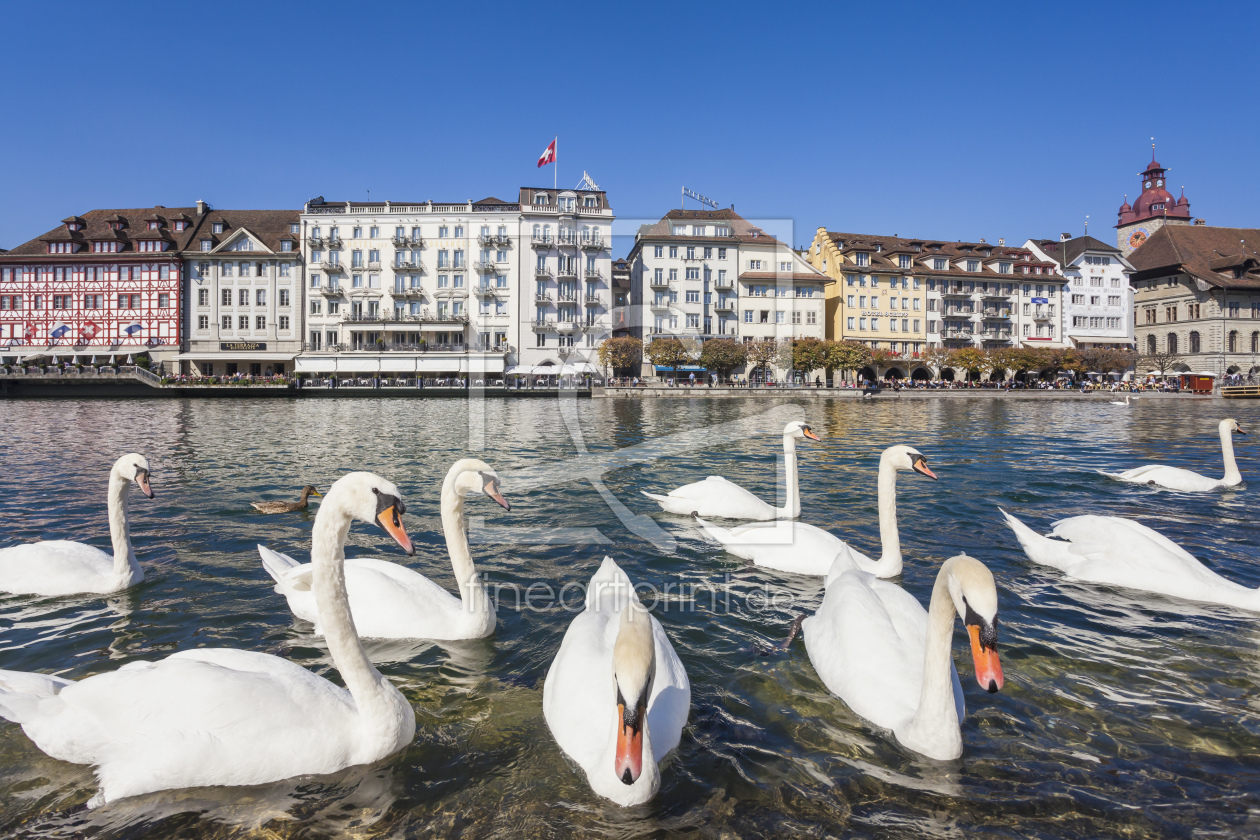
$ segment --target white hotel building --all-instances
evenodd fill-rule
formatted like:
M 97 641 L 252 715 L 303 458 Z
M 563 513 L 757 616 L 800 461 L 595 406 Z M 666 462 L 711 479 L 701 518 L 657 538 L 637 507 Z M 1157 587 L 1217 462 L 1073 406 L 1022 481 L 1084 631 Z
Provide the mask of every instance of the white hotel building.
M 723 337 L 744 341 L 784 338 L 826 337 L 824 287 L 833 280 L 804 261 L 793 249 L 728 209 L 709 211 L 670 210 L 659 222 L 641 227 L 628 257 L 631 276 L 630 333 L 647 342 L 658 335 L 704 340 Z
M 1073 237 L 1063 233 L 1059 240 L 1029 240 L 1025 246 L 1042 259 L 1055 263 L 1064 283 L 1062 333 L 1068 343 L 1075 348 L 1130 348 L 1134 346 L 1134 294 L 1129 282 L 1129 275 L 1135 270 L 1119 249 L 1089 236 Z
M 297 372 L 439 377 L 464 374 L 471 379 L 497 379 L 513 367 L 579 362 L 612 327 L 609 319 L 611 267 L 608 234 L 613 218 L 603 191 L 522 188 L 517 204 L 495 198 L 457 203 L 327 202 L 320 198 L 307 203 L 301 216 L 302 251 L 307 264 L 306 347 L 296 361 Z

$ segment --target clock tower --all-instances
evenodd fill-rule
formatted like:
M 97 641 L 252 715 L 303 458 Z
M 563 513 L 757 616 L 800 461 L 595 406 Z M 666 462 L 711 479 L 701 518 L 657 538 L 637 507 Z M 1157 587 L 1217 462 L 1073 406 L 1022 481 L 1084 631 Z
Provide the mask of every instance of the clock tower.
M 1184 187 L 1180 198 L 1174 198 L 1166 187 L 1166 169 L 1154 159 L 1154 147 L 1152 144 L 1152 160 L 1140 175 L 1143 190 L 1133 205 L 1128 204 L 1127 197 L 1118 212 L 1117 235 L 1117 244 L 1126 258 L 1159 228 L 1167 224 L 1192 224 L 1188 200 L 1184 195 Z

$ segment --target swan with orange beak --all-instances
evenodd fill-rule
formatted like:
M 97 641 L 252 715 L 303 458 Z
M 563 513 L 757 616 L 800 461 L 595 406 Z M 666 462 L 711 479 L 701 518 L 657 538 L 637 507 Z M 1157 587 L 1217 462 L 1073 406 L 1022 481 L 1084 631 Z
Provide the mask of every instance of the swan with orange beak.
M 903 746 L 932 759 L 957 759 L 963 752 L 961 724 L 965 714 L 964 692 L 951 656 L 954 614 L 962 618 L 968 633 L 977 682 L 987 693 L 1001 690 L 1004 680 L 997 649 L 998 623 L 997 591 L 991 571 L 979 561 L 964 554 L 948 559 L 939 570 L 928 610 L 901 587 L 852 568 L 827 581 L 824 599 L 816 614 L 804 620 L 801 627 L 809 657 L 824 684 L 856 713 L 877 726 L 889 729 Z
M 545 719 L 561 749 L 583 769 L 593 792 L 624 807 L 648 802 L 660 788 L 659 763 L 678 745 L 689 712 L 690 688 L 686 673 L 660 623 L 641 605 L 627 576 L 611 558 L 606 558 L 588 586 L 584 611 L 572 621 L 546 679 L 543 698 Z

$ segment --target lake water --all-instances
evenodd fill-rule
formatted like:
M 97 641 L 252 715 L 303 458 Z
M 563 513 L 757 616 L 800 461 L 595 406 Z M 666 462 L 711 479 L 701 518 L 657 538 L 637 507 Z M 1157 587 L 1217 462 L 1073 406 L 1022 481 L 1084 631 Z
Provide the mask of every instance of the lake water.
M 370 643 L 371 654 L 417 710 L 417 737 L 407 750 L 377 765 L 259 787 L 166 792 L 85 810 L 96 785 L 89 769 L 46 758 L 13 724 L 0 722 L 0 834 L 19 837 L 532 837 L 536 836 L 1177 837 L 1255 836 L 1260 827 L 1260 615 L 1067 581 L 1027 560 L 996 511 L 1001 504 L 1044 533 L 1055 518 L 1092 511 L 1134 517 L 1166 534 L 1230 579 L 1260 587 L 1254 511 L 1260 478 L 1236 491 L 1191 496 L 1113 483 L 1091 470 L 1157 462 L 1221 474 L 1216 424 L 1226 413 L 1255 428 L 1260 405 L 1146 400 L 1126 409 L 1095 402 L 947 398 L 823 403 L 795 408 L 824 438 L 800 449 L 803 518 L 877 552 L 874 476 L 881 448 L 901 441 L 921 448 L 940 482 L 905 473 L 898 479 L 905 587 L 926 604 L 939 562 L 963 550 L 989 564 L 999 584 L 1005 689 L 990 696 L 976 686 L 962 628 L 956 624 L 955 655 L 967 700 L 963 758 L 948 763 L 921 759 L 854 715 L 820 683 L 799 640 L 783 653 L 775 650 L 796 614 L 817 608 L 822 581 L 753 570 L 699 538 L 689 520 L 661 513 L 639 490 L 663 491 L 715 473 L 774 499 L 781 436 L 748 432 L 783 425 L 792 400 L 405 400 L 6 401 L 1 404 L 6 439 L 0 469 L 0 546 L 40 537 L 80 539 L 108 549 L 103 483 L 112 460 L 133 449 L 149 456 L 156 500 L 132 492 L 133 542 L 148 578 L 142 587 L 110 599 L 0 598 L 0 667 L 81 677 L 202 645 L 274 652 L 337 680 L 321 642 L 290 615 L 259 563 L 256 542 L 305 558 L 313 515 L 264 516 L 249 509 L 251 500 L 293 498 L 306 482 L 325 488 L 347 469 L 372 469 L 400 485 L 417 557 L 403 556 L 380 529 L 356 523 L 346 552 L 410 562 L 453 591 L 437 513 L 439 483 L 453 460 L 473 451 L 498 470 L 511 513 L 484 499 L 470 499 L 475 558 L 490 582 L 520 588 L 585 582 L 609 553 L 636 582 L 676 587 L 656 610 L 688 671 L 693 690 L 690 720 L 653 803 L 623 810 L 596 797 L 554 744 L 542 715 L 542 683 L 572 613 L 500 601 L 498 630 L 490 640 L 455 645 Z M 1243 476 L 1260 476 L 1257 449 L 1250 436 L 1237 442 Z M 695 601 L 678 595 L 678 584 L 702 586 Z

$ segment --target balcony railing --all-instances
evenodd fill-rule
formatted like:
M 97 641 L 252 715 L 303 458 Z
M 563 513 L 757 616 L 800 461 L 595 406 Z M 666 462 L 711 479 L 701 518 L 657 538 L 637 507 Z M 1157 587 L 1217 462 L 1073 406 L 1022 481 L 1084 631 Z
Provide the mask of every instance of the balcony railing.
M 414 270 L 418 268 L 418 264 L 407 260 L 397 260 L 391 266 L 396 270 Z
M 486 284 L 478 284 L 473 287 L 474 293 L 479 296 L 493 296 L 498 294 L 501 290 L 500 288 Z
M 549 304 L 553 302 L 552 296 L 548 293 L 538 293 L 534 295 L 536 303 L 540 303 Z
M 477 242 L 484 247 L 487 247 L 496 244 L 496 239 L 494 235 L 487 233 L 478 234 Z
M 557 322 L 553 320 L 536 320 L 531 323 L 532 330 L 536 332 L 545 331 L 551 331 L 556 329 Z
M 602 280 L 602 274 L 598 269 L 588 268 L 583 271 L 584 278 L 589 281 L 597 281 Z
M 669 309 L 673 306 L 673 302 L 668 299 L 654 299 L 649 304 L 650 308 L 655 309 L 660 309 L 665 310 Z
M 379 270 L 382 265 L 380 261 L 369 261 L 367 264 L 367 268 L 370 270 Z
M 468 316 L 465 312 L 457 315 L 444 314 L 432 315 L 426 307 L 421 314 L 407 314 L 400 316 L 396 314 L 356 314 L 352 313 L 343 318 L 343 323 L 360 324 L 378 324 L 423 323 L 468 323 Z
M 495 244 L 500 246 L 509 247 L 511 244 L 511 237 L 507 234 L 496 234 L 494 238 Z
M 583 236 L 585 237 L 581 237 L 581 248 L 588 250 L 601 250 L 605 247 L 603 238 L 601 237 Z
M 1011 317 L 1011 313 L 1009 309 L 985 309 L 982 316 L 986 319 L 1008 319 Z
M 585 303 L 589 306 L 596 306 L 601 305 L 601 297 L 596 294 L 587 294 L 585 297 Z
M 549 268 L 541 267 L 536 267 L 534 273 L 537 278 L 542 278 L 549 279 L 553 276 L 551 271 Z
M 578 238 L 575 234 L 570 233 L 566 234 L 557 234 L 555 241 L 558 246 L 572 247 L 577 245 Z
M 722 281 L 720 280 L 715 282 L 714 288 L 721 290 L 729 290 L 734 288 L 732 281 Z
M 558 302 L 563 302 L 570 303 L 575 302 L 579 299 L 577 293 L 572 291 L 560 291 L 557 295 Z
M 336 234 L 330 234 L 325 241 L 325 245 L 330 248 L 340 248 L 343 244 L 343 240 Z
M 562 264 L 557 271 L 557 277 L 577 277 L 577 270 L 576 266 L 567 266 Z
M 549 236 L 536 236 L 531 239 L 531 246 L 538 248 L 549 248 L 554 244 L 554 240 Z
M 965 290 L 960 285 L 942 290 L 942 294 L 945 296 L 969 296 L 973 293 Z
M 307 239 L 308 243 L 313 247 L 321 247 L 324 245 L 324 241 L 321 236 L 310 235 Z
M 418 287 L 399 286 L 395 286 L 393 292 L 394 297 L 423 297 L 424 293 L 422 289 Z
M 718 301 L 714 306 L 714 310 L 720 312 L 731 312 L 735 310 L 736 306 L 735 302 L 731 301 Z
M 329 274 L 333 274 L 338 273 L 344 270 L 342 266 L 338 263 L 319 263 L 311 265 L 311 270 L 322 270 Z
M 495 272 L 497 267 L 495 262 L 487 260 L 481 260 L 474 262 L 474 267 L 477 272 L 483 274 L 490 274 Z
M 671 282 L 665 279 L 653 279 L 649 281 L 649 285 L 653 288 L 670 288 Z
M 391 243 L 397 247 L 406 247 L 410 245 L 410 240 L 406 235 L 400 236 L 396 234 L 391 240 Z
M 334 296 L 340 295 L 343 290 L 339 284 L 333 283 L 327 283 L 322 285 L 318 288 L 318 292 L 325 295 Z

